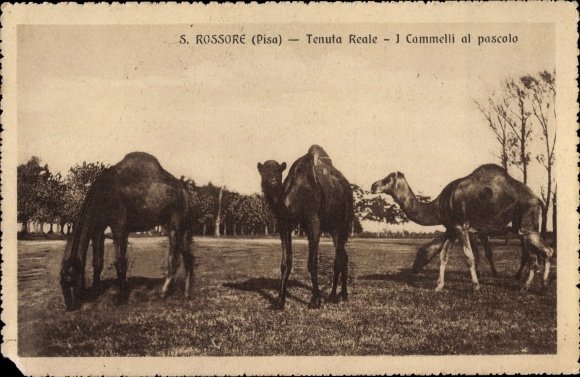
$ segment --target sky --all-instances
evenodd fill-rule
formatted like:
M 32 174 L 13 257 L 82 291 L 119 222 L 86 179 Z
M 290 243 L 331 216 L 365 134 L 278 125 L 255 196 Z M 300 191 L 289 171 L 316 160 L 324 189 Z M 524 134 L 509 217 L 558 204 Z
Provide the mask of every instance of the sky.
M 498 145 L 473 100 L 484 101 L 506 78 L 555 68 L 554 29 L 552 24 L 485 23 L 477 24 L 311 24 L 287 24 L 31 26 L 19 26 L 17 74 L 18 98 L 18 164 L 38 155 L 54 171 L 65 172 L 76 163 L 101 161 L 113 165 L 131 151 L 146 151 L 157 157 L 164 168 L 179 178 L 182 174 L 200 184 L 211 182 L 245 194 L 260 192 L 260 179 L 256 164 L 271 159 L 290 164 L 315 144 L 322 146 L 349 181 L 369 190 L 372 183 L 394 171 L 402 171 L 414 191 L 435 197 L 448 182 L 466 175 L 483 163 L 495 162 Z M 246 34 L 246 45 L 195 45 L 196 34 Z M 412 44 L 404 42 L 408 36 L 453 34 L 454 44 Z M 510 34 L 518 38 L 517 43 L 477 45 L 477 36 Z M 281 37 L 282 45 L 252 45 L 250 39 L 255 33 Z M 349 34 L 378 36 L 378 45 L 355 45 L 347 43 Z M 530 185 L 538 195 L 545 175 L 535 163 L 530 172 Z M 342 36 L 342 44 L 307 44 L 307 36 Z M 470 44 L 461 43 L 460 38 L 470 34 Z M 191 43 L 178 43 L 183 34 Z M 401 43 L 393 43 L 398 33 Z

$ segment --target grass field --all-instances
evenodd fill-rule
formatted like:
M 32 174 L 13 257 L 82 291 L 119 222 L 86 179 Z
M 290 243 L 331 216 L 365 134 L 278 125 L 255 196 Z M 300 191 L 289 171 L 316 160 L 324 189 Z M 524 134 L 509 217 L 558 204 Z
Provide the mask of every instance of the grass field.
M 278 291 L 281 250 L 279 239 L 230 239 L 196 238 L 195 243 L 196 267 L 191 299 L 183 299 L 182 270 L 172 295 L 164 301 L 160 297 L 167 245 L 166 238 L 131 238 L 128 252 L 130 293 L 126 300 L 120 300 L 114 278 L 113 244 L 107 239 L 105 253 L 104 292 L 75 312 L 67 312 L 64 307 L 58 279 L 64 241 L 18 241 L 18 353 L 24 357 L 55 356 L 164 356 L 369 355 L 556 354 L 556 284 L 555 279 L 544 295 L 538 295 L 539 281 L 538 275 L 530 293 L 520 294 L 521 283 L 513 279 L 520 259 L 519 242 L 493 244 L 499 277 L 495 280 L 484 257 L 481 262 L 482 284 L 481 294 L 472 294 L 469 276 L 462 253 L 457 246 L 451 251 L 444 292 L 434 292 L 438 271 L 438 259 L 433 260 L 416 279 L 416 286 L 408 286 L 400 273 L 412 264 L 417 246 L 429 240 L 353 239 L 347 247 L 350 259 L 349 301 L 336 304 L 325 303 L 317 310 L 309 310 L 310 280 L 306 267 L 307 243 L 302 239 L 294 240 L 294 267 L 290 280 L 286 309 L 282 311 L 271 309 Z M 329 294 L 333 253 L 332 243 L 324 238 L 320 248 L 319 279 L 324 297 Z M 86 276 L 92 276 L 89 258 Z M 552 277 L 557 274 L 553 258 Z

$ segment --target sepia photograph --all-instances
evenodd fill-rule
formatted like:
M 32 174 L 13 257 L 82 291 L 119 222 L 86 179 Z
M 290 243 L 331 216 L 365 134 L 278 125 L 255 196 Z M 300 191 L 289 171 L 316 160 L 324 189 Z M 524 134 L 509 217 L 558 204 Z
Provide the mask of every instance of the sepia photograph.
M 579 373 L 578 170 L 577 3 L 261 4 L 117 4 L 57 5 L 11 4 L 2 6 L 2 289 L 3 353 L 24 375 L 267 375 Z

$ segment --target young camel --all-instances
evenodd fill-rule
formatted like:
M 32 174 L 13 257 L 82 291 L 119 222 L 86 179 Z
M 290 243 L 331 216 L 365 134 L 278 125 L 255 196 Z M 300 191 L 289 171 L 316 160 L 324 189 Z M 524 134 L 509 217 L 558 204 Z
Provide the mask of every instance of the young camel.
M 321 297 L 318 285 L 318 247 L 321 231 L 329 232 L 332 237 L 335 248 L 335 256 L 332 289 L 328 301 L 337 301 L 336 288 L 340 276 L 342 284 L 340 296 L 343 300 L 347 300 L 347 282 L 348 258 L 345 248 L 353 215 L 353 199 L 351 186 L 341 173 L 333 167 L 331 159 L 321 147 L 314 145 L 309 148 L 308 153 L 297 160 L 290 169 L 287 177 L 282 184 L 282 173 L 286 167 L 286 163 L 279 164 L 272 160 L 257 164 L 261 177 L 261 184 L 265 197 L 277 220 L 282 244 L 281 283 L 279 295 L 279 307 L 284 308 L 287 283 L 292 267 L 292 251 L 291 234 L 296 224 L 300 224 L 307 234 L 309 246 L 308 267 L 312 283 L 312 295 L 309 305 L 310 309 L 320 307 Z
M 192 228 L 192 203 L 185 182 L 179 180 L 163 169 L 156 158 L 146 153 L 136 152 L 129 154 L 120 162 L 104 171 L 92 185 L 82 206 L 79 217 L 75 224 L 74 236 L 67 243 L 61 267 L 60 282 L 67 310 L 77 310 L 81 304 L 82 294 L 85 289 L 85 269 L 87 249 L 91 240 L 93 248 L 93 290 L 98 289 L 104 264 L 104 232 L 107 227 L 112 229 L 116 259 L 115 266 L 121 292 L 125 289 L 127 268 L 126 254 L 129 233 L 147 231 L 160 224 L 169 230 L 168 274 L 162 290 L 164 298 L 167 294 L 170 284 L 175 278 L 179 261 L 179 254 L 182 255 L 186 273 L 186 282 L 185 295 L 188 296 L 193 272 L 194 258 L 191 248 Z
M 446 229 L 445 235 L 421 247 L 413 266 L 414 272 L 427 263 L 432 256 L 440 252 L 440 271 L 436 291 L 440 291 L 444 285 L 444 275 L 450 249 L 457 238 L 460 242 L 470 271 L 474 290 L 480 289 L 475 266 L 475 260 L 468 232 L 474 231 L 484 235 L 497 232 L 504 232 L 509 223 L 512 222 L 511 230 L 519 235 L 522 247 L 522 263 L 527 259 L 529 267 L 529 275 L 522 289 L 527 290 L 532 282 L 535 270 L 540 270 L 538 259 L 544 262 L 544 270 L 542 290 L 547 286 L 550 267 L 550 261 L 553 251 L 541 237 L 539 233 L 539 218 L 542 202 L 527 186 L 509 176 L 505 170 L 495 164 L 487 164 L 481 166 L 465 177 L 454 181 L 447 185 L 436 199 L 428 203 L 419 203 L 401 172 L 392 173 L 382 180 L 375 182 L 371 189 L 373 193 L 385 193 L 392 196 L 406 214 L 409 219 L 421 225 L 443 225 Z

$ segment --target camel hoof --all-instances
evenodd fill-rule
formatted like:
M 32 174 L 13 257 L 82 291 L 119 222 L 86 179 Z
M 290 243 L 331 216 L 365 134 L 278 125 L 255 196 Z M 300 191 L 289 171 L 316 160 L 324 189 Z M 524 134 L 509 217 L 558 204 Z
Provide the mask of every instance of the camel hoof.
M 341 292 L 341 295 L 340 295 L 343 301 L 347 301 L 348 299 L 348 293 L 345 291 Z
M 341 300 L 340 299 L 336 294 L 337 293 L 331 293 L 329 296 L 327 301 L 331 303 L 337 303 Z
M 521 293 L 527 293 L 529 291 L 529 287 L 528 285 L 524 285 L 520 290 Z
M 285 298 L 281 297 L 276 301 L 278 302 L 273 303 L 272 307 L 276 310 L 284 310 L 285 306 Z
M 481 292 L 481 288 L 480 284 L 474 284 L 473 287 L 473 292 L 475 293 L 479 293 Z
M 435 289 L 435 292 L 441 292 L 443 289 L 444 285 L 440 284 L 439 283 Z
M 321 304 L 321 300 L 320 297 L 312 297 L 308 306 L 309 309 L 316 309 L 320 308 Z

